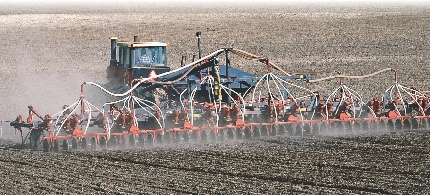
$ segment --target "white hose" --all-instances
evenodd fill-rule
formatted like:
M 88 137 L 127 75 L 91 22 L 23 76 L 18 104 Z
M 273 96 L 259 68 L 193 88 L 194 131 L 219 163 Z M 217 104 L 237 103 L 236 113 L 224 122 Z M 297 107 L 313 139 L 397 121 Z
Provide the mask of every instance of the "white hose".
M 258 82 L 257 82 L 253 89 L 252 98 L 252 102 L 256 101 L 255 100 L 255 95 L 254 95 L 257 88 L 261 81 L 266 77 L 267 77 L 267 74 L 265 74 L 264 76 L 263 74 L 263 78 L 262 76 Z M 249 89 L 252 89 L 250 88 L 244 93 L 247 94 Z M 262 95 L 260 94 L 259 99 L 260 101 L 260 96 Z M 259 92 L 261 93 L 261 91 Z
M 78 107 L 77 104 L 78 104 L 82 101 L 81 99 L 73 105 L 75 105 L 75 108 L 67 115 L 66 119 L 70 117 L 75 111 Z M 66 121 L 65 119 L 61 124 L 57 131 L 58 132 L 54 135 L 56 136 L 58 135 L 60 131 L 62 126 L 63 126 Z
M 156 104 L 150 101 L 142 99 L 137 97 L 133 97 L 133 98 L 139 105 L 139 106 L 143 108 L 139 103 L 138 100 L 139 102 L 144 104 L 148 107 L 152 109 L 148 104 L 147 104 L 143 102 L 147 102 L 154 105 L 157 109 L 161 111 L 161 108 Z M 162 115 L 161 116 L 162 122 L 161 122 L 157 119 L 156 119 L 161 129 L 164 129 L 165 125 L 165 122 L 163 112 L 161 112 Z M 150 112 L 149 113 L 155 118 L 156 118 L 155 115 Z M 163 125 L 160 124 L 162 123 Z
M 180 93 L 180 102 L 182 106 L 182 109 L 186 108 L 185 107 L 182 101 L 182 99 L 183 93 L 187 91 L 189 89 L 185 89 L 184 91 Z
M 87 101 L 84 99 L 83 98 L 84 104 L 84 105 L 88 107 L 89 109 L 88 114 L 86 127 L 84 131 L 84 135 L 86 133 L 89 127 L 90 122 L 92 117 L 91 114 L 91 106 L 89 106 L 88 101 Z M 84 115 L 86 111 L 84 109 Z
M 242 116 L 242 120 L 244 120 L 245 107 L 245 103 L 243 98 L 240 94 L 235 91 L 228 88 L 222 85 L 219 85 L 224 89 L 228 89 L 232 91 L 230 92 L 232 92 L 238 95 L 238 96 L 241 100 L 242 101 L 244 106 L 243 107 Z
M 406 93 L 413 98 L 413 99 L 417 104 L 419 106 L 419 110 L 422 112 L 424 112 L 424 109 L 420 106 L 422 105 L 418 104 L 418 98 L 413 96 L 413 94 L 405 90 L 405 87 L 404 87 L 400 85 L 402 90 Z M 416 92 L 418 91 L 412 90 Z
M 198 60 L 187 65 L 171 71 L 157 75 L 153 77 L 149 78 L 145 78 L 139 79 L 139 82 L 135 84 L 134 85 L 134 86 L 127 91 L 121 94 L 116 94 L 109 91 L 100 85 L 96 83 L 92 82 L 85 82 L 85 84 L 89 85 L 93 85 L 99 88 L 103 91 L 110 95 L 117 97 L 121 97 L 129 94 L 130 93 L 140 85 L 140 84 L 150 80 L 151 79 L 153 79 L 161 77 L 174 73 L 181 71 L 185 69 L 193 66 L 204 61 L 206 61 L 205 60 L 218 55 L 222 52 L 224 52 L 224 49 L 220 49 Z
M 213 87 L 213 85 L 212 80 L 214 83 L 214 79 L 211 75 L 209 78 L 208 76 L 208 82 L 210 85 L 211 90 L 214 97 L 213 96 L 214 102 L 214 104 L 216 116 L 216 127 L 220 126 L 219 125 L 219 114 L 217 106 L 216 99 Z M 208 94 L 209 96 L 210 97 L 210 94 Z M 209 97 L 210 101 L 211 101 L 211 100 Z M 220 104 L 221 106 L 221 103 Z

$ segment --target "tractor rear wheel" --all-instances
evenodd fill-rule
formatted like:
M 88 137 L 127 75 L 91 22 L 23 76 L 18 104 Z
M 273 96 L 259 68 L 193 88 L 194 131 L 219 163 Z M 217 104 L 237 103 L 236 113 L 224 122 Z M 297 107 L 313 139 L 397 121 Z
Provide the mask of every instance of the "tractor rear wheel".
M 74 150 L 78 149 L 78 142 L 76 138 L 73 138 L 72 141 L 72 149 Z
M 242 140 L 243 139 L 243 135 L 242 128 L 236 128 L 235 132 L 236 136 L 237 141 L 238 140 Z
M 149 133 L 147 136 L 147 145 L 149 146 L 153 146 L 154 141 L 154 137 L 152 133 Z
M 334 128 L 332 132 L 333 133 L 336 135 L 341 134 L 345 134 L 345 129 L 344 122 L 334 122 L 333 124 Z
M 244 130 L 244 139 L 250 139 L 251 137 L 251 132 L 250 127 L 245 127 Z
M 413 130 L 415 130 L 419 129 L 420 125 L 420 119 L 414 118 L 412 119 L 411 120 L 411 125 Z
M 205 130 L 201 130 L 200 133 L 200 142 L 205 143 L 203 142 L 207 142 L 207 137 L 208 139 L 207 132 L 211 130 L 203 129 Z
M 377 127 L 378 125 L 377 131 L 380 131 L 385 132 L 387 129 L 387 125 L 386 125 L 384 120 L 380 120 L 379 122 L 378 120 Z
M 253 135 L 255 138 L 259 138 L 261 135 L 260 127 L 256 126 L 254 126 L 253 129 Z
M 276 136 L 278 133 L 278 125 L 272 125 L 271 128 L 270 136 Z
M 394 123 L 393 119 L 389 120 L 388 119 L 386 126 L 387 126 L 387 130 L 390 131 L 394 131 L 395 127 L 395 121 Z
M 403 124 L 401 120 L 400 119 L 396 119 L 395 124 L 395 130 L 400 131 L 403 129 Z
M 262 126 L 260 130 L 260 135 L 263 136 L 267 136 L 269 132 L 268 127 L 266 126 Z
M 329 123 L 324 122 L 320 124 L 320 128 L 319 133 L 321 135 L 327 135 L 329 131 Z
M 367 132 L 370 130 L 370 124 L 369 123 L 371 122 L 367 121 L 364 121 L 360 124 L 362 124 L 362 131 Z
M 107 145 L 107 141 L 105 136 L 101 136 L 100 139 L 100 148 L 106 149 Z
M 134 134 L 130 134 L 129 136 L 128 134 L 128 143 L 129 141 L 128 146 L 129 147 L 134 148 L 136 145 L 135 135 Z
M 185 131 L 183 134 L 183 142 L 185 143 L 189 143 L 190 139 L 190 136 L 188 131 Z
M 278 128 L 278 135 L 285 135 L 285 125 L 279 125 Z
M 44 140 L 43 143 L 43 151 L 45 152 L 49 152 L 50 150 L 50 144 L 48 140 Z
M 139 147 L 143 147 L 147 144 L 145 143 L 146 141 L 145 137 L 146 139 L 146 134 L 141 134 L 139 135 L 138 136 L 138 142 L 137 142 Z
M 191 136 L 190 137 L 190 141 L 193 142 L 198 142 L 199 136 L 198 137 L 199 131 L 203 131 L 202 130 L 196 131 L 198 130 L 194 130 L 190 132 Z
M 361 132 L 362 131 L 361 127 L 361 123 L 359 122 L 355 122 L 353 126 L 354 135 L 355 134 L 357 134 Z
M 107 144 L 108 148 L 116 148 L 118 144 L 117 136 L 111 136 Z
M 229 140 L 233 140 L 234 138 L 234 134 L 233 129 L 229 128 L 228 130 L 227 128 L 227 136 Z
M 319 130 L 320 132 L 319 125 L 318 123 L 313 123 L 312 126 L 312 130 L 311 134 L 314 135 L 319 135 L 320 134 Z
M 56 139 L 52 142 L 54 143 L 52 149 L 53 152 L 59 152 L 59 143 L 57 139 Z
M 70 151 L 70 147 L 68 139 L 64 139 L 63 141 L 63 145 L 62 146 L 63 150 L 67 152 Z
M 215 131 L 213 130 L 209 130 L 209 137 L 210 135 L 209 141 L 211 142 L 215 142 L 217 140 L 217 136 Z
M 403 130 L 409 131 L 409 129 L 410 131 L 412 127 L 411 120 L 407 119 L 404 119 L 403 124 Z
M 307 136 L 311 135 L 311 128 L 310 123 L 305 123 L 303 127 L 303 135 L 307 135 Z
M 353 131 L 353 126 L 352 122 L 345 122 L 344 125 L 344 130 L 346 134 L 351 134 Z
M 91 140 L 91 149 L 96 149 L 97 147 L 97 142 L 95 137 L 92 137 Z
M 297 124 L 295 130 L 294 135 L 297 136 L 303 136 L 303 129 L 304 131 L 303 126 L 302 124 Z
M 87 149 L 87 142 L 85 137 L 82 137 L 81 140 L 81 145 L 80 143 L 81 149 Z

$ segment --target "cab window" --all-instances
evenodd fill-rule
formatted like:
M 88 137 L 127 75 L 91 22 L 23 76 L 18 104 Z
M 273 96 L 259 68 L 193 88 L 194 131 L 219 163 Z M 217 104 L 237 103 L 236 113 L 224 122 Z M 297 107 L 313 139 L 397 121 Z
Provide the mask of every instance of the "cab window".
M 144 48 L 136 48 L 135 51 L 135 62 L 135 66 L 142 67 L 147 66 L 151 66 L 155 65 L 162 66 L 166 65 L 165 58 L 165 47 L 146 47 Z

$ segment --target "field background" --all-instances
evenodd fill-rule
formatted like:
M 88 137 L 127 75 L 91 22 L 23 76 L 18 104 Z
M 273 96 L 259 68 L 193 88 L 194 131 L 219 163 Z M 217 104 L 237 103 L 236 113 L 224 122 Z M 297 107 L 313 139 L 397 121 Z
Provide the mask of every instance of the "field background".
M 28 112 L 27 106 L 32 105 L 42 114 L 56 114 L 64 104 L 70 104 L 78 100 L 81 84 L 86 81 L 106 83 L 105 72 L 110 56 L 110 36 L 117 36 L 121 40 L 132 41 L 134 35 L 139 35 L 141 41 L 159 41 L 171 43 L 168 49 L 169 66 L 179 67 L 181 55 L 186 55 L 189 63 L 192 55 L 197 53 L 196 31 L 201 31 L 203 56 L 223 47 L 235 47 L 258 55 L 270 57 L 271 61 L 292 72 L 338 70 L 347 75 L 364 75 L 386 68 L 396 68 L 399 73 L 399 82 L 405 86 L 414 86 L 429 91 L 430 3 L 398 4 L 356 4 L 352 5 L 320 4 L 316 5 L 306 4 L 212 3 L 203 5 L 138 3 L 126 5 L 110 4 L 45 5 L 0 3 L 0 33 L 2 42 L 0 52 L 0 119 L 11 120 L 20 114 L 26 117 Z M 86 152 L 51 154 L 29 151 L 0 150 L 0 192 L 6 194 L 35 193 L 145 193 L 152 194 L 207 193 L 211 194 L 272 193 L 389 193 L 405 192 L 413 194 L 429 192 L 429 148 L 429 132 L 365 135 L 349 137 L 314 137 L 308 138 L 278 137 L 234 143 L 210 144 L 183 146 L 179 145 L 142 150 Z M 393 83 L 394 74 L 389 72 L 361 80 L 344 80 L 347 85 L 369 98 L 379 96 Z M 262 64 L 234 57 L 232 65 L 261 76 L 267 68 Z M 306 86 L 315 91 L 328 92 L 338 85 L 338 81 L 332 80 Z M 20 138 L 5 122 L 1 141 L 8 145 Z M 86 97 L 91 102 L 100 98 L 95 89 L 89 88 Z

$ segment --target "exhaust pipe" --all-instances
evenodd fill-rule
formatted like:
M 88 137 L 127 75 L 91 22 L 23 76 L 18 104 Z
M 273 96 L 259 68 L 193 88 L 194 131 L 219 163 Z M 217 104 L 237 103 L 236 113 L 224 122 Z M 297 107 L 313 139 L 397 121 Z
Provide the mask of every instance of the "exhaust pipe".
M 201 32 L 196 32 L 196 36 L 198 41 L 198 46 L 199 58 L 200 60 L 202 56 L 201 55 L 201 46 L 200 42 Z
M 116 37 L 111 37 L 111 55 L 110 66 L 114 66 L 114 65 L 116 66 L 117 65 L 116 54 L 117 40 L 119 39 Z
M 185 66 L 186 62 L 186 56 L 184 55 L 182 55 L 181 63 L 181 67 Z

